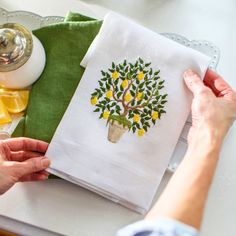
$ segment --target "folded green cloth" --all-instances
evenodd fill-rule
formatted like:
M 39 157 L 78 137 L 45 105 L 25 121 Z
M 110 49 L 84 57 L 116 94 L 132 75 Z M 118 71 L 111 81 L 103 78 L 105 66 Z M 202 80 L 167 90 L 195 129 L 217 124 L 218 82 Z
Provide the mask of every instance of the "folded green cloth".
M 80 14 L 70 12 L 65 19 L 65 22 L 44 27 L 33 31 L 34 35 L 40 40 L 44 47 L 46 54 L 46 65 L 43 73 L 38 81 L 33 86 L 30 95 L 28 107 L 25 118 L 18 125 L 12 136 L 15 137 L 23 136 L 43 140 L 47 142 L 50 142 L 57 127 L 78 85 L 83 74 L 84 70 L 80 65 L 80 63 L 89 47 L 99 30 L 102 23 L 102 21 L 96 20 Z

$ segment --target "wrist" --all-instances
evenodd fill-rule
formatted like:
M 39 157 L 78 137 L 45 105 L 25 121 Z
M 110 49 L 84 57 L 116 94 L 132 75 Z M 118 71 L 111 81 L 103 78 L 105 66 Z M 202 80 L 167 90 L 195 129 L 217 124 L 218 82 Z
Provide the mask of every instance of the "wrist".
M 198 127 L 195 131 L 195 132 L 194 136 L 189 144 L 188 149 L 188 153 L 191 152 L 191 153 L 194 152 L 198 151 L 200 153 L 218 152 L 219 154 L 222 145 L 225 134 L 221 129 L 216 129 L 218 128 L 208 126 L 203 124 L 202 126 Z

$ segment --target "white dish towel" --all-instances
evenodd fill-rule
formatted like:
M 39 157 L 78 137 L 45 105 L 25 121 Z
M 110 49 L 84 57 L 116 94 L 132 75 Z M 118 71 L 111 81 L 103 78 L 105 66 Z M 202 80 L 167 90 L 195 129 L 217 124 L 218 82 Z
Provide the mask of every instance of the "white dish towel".
M 115 13 L 109 13 L 105 18 L 99 33 L 81 63 L 86 69 L 80 83 L 62 120 L 58 127 L 46 154 L 52 161 L 49 171 L 61 177 L 93 191 L 140 213 L 144 213 L 149 209 L 160 182 L 169 162 L 185 122 L 189 114 L 192 96 L 186 87 L 182 78 L 183 72 L 189 68 L 195 70 L 203 78 L 209 63 L 210 59 L 203 54 L 172 41 Z M 152 70 L 160 70 L 159 76 L 165 80 L 164 92 L 168 94 L 168 102 L 165 108 L 166 112 L 154 127 L 153 125 L 142 137 L 127 131 L 116 144 L 109 142 L 107 138 L 108 128 L 104 119 L 98 119 L 99 114 L 95 112 L 90 100 L 93 92 L 99 86 L 98 81 L 102 78 L 101 70 L 107 71 L 112 66 L 112 62 L 117 64 L 126 60 L 131 63 L 135 62 L 138 58 L 142 58 L 145 62 L 151 62 Z

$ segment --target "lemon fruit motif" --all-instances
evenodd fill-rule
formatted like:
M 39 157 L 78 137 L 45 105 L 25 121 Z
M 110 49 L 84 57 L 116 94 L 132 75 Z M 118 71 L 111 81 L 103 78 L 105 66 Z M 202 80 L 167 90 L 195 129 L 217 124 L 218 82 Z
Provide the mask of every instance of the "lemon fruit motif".
M 139 122 L 140 118 L 141 117 L 137 114 L 135 114 L 133 118 L 134 123 L 135 122 Z
M 137 97 L 137 101 L 140 101 L 142 99 L 143 93 L 142 92 L 138 92 L 136 99 Z
M 114 80 L 115 80 L 119 77 L 119 73 L 116 71 L 115 70 L 112 74 L 113 81 Z
M 143 136 L 145 132 L 144 129 L 139 129 L 138 132 L 138 136 L 141 137 Z
M 106 92 L 106 96 L 109 100 L 111 98 L 113 94 L 112 90 L 110 90 Z
M 121 86 L 125 89 L 128 85 L 128 80 L 126 79 L 122 81 Z
M 137 78 L 139 81 L 143 80 L 145 76 L 143 72 L 144 71 L 142 71 L 138 73 Z
M 153 120 L 157 120 L 159 117 L 159 115 L 157 111 L 154 111 L 152 114 L 152 118 Z
M 129 93 L 127 94 L 126 94 L 124 98 L 126 102 L 128 102 L 132 99 L 132 95 Z
M 92 97 L 90 101 L 91 103 L 91 105 L 96 105 L 98 101 L 97 97 Z
M 110 114 L 110 112 L 108 111 L 104 111 L 103 114 L 103 119 L 108 119 Z

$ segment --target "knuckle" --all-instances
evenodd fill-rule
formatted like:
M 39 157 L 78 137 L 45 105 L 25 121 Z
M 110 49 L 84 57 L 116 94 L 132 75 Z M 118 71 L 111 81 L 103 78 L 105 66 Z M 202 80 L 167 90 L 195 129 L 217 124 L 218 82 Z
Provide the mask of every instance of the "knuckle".
M 25 138 L 23 138 L 22 141 L 23 150 L 27 149 L 27 139 Z
M 31 161 L 31 166 L 32 172 L 34 172 L 38 171 L 39 167 L 38 161 L 36 159 L 32 158 Z
M 10 157 L 10 151 L 6 142 L 7 141 L 1 140 L 0 142 L 1 150 L 0 148 L 0 153 L 3 158 L 3 159 L 7 160 L 10 159 L 11 155 Z
M 213 105 L 214 101 L 210 98 L 212 97 L 206 96 L 199 96 L 195 98 L 194 99 L 192 104 L 192 108 L 194 111 L 198 111 L 200 114 L 204 114 L 206 112 L 204 111 L 209 111 L 209 107 L 213 107 Z
M 15 181 L 18 181 L 21 176 L 21 165 L 20 167 L 19 163 L 15 162 L 11 162 L 7 165 L 7 169 L 8 175 L 15 179 Z
M 208 96 L 211 92 L 211 91 L 208 87 L 202 86 L 202 87 L 198 89 L 197 94 L 200 96 Z
M 25 152 L 23 151 L 19 151 L 18 156 L 19 154 L 18 158 L 20 159 L 24 157 L 25 156 Z
M 207 87 L 203 86 L 199 88 L 196 93 L 197 97 L 205 99 L 205 100 L 210 98 L 210 95 L 212 95 L 212 93 L 210 89 Z

